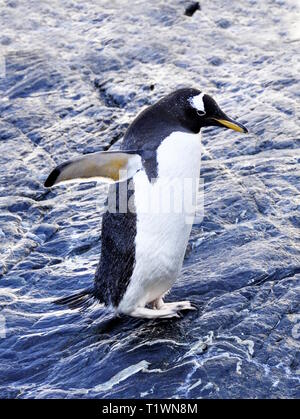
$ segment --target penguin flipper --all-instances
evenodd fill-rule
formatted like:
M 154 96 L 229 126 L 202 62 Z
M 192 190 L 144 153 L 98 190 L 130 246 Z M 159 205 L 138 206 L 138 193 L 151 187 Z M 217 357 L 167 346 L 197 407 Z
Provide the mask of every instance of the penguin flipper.
M 142 168 L 142 160 L 140 155 L 134 151 L 105 151 L 88 154 L 82 157 L 62 164 L 56 167 L 49 175 L 44 184 L 45 187 L 50 187 L 66 181 L 89 181 L 94 178 L 96 179 L 100 179 L 106 182 L 117 182 L 129 179 L 139 170 Z

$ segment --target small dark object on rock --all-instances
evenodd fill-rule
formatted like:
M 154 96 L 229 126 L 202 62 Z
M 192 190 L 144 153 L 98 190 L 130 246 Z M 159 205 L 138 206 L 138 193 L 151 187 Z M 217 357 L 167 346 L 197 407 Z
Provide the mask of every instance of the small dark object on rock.
M 189 17 L 193 16 L 193 15 L 196 11 L 201 9 L 200 6 L 199 2 L 195 2 L 191 4 L 186 8 L 185 13 L 186 16 L 191 16 Z
M 153 84 L 150 85 L 150 90 L 153 91 L 155 87 L 155 85 Z

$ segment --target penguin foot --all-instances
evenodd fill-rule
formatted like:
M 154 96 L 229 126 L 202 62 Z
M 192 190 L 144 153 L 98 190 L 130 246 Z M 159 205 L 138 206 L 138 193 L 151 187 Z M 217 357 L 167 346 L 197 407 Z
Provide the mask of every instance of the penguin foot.
M 160 319 L 175 318 L 181 318 L 180 314 L 178 314 L 176 309 L 172 307 L 168 307 L 160 309 L 151 309 L 144 307 L 136 307 L 132 312 L 128 313 L 130 316 L 140 318 L 153 319 L 162 318 Z
M 163 303 L 161 306 L 161 310 L 169 308 L 175 311 L 188 310 L 197 310 L 197 308 L 189 301 L 181 301 L 177 302 Z

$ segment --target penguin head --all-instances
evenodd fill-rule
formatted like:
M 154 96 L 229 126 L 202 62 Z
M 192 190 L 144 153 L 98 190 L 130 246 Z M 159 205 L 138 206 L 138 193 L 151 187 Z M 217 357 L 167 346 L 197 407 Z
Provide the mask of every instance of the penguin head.
M 231 129 L 243 133 L 247 133 L 248 131 L 246 127 L 226 115 L 220 108 L 214 99 L 209 95 L 204 93 L 197 89 L 184 88 L 186 89 L 180 89 L 172 93 L 164 99 L 169 102 L 169 112 L 172 112 L 174 117 L 186 128 L 196 133 L 200 131 L 202 127 L 215 126 Z

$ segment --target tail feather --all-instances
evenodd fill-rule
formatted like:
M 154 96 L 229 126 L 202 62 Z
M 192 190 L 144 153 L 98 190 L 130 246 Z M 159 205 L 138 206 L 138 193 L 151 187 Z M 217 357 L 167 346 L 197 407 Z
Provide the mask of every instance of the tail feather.
M 69 296 L 58 299 L 54 301 L 54 304 L 61 305 L 66 305 L 71 309 L 78 309 L 76 308 L 84 309 L 88 307 L 94 303 L 94 297 L 95 299 L 94 290 L 92 289 L 87 289 L 85 290 Z

